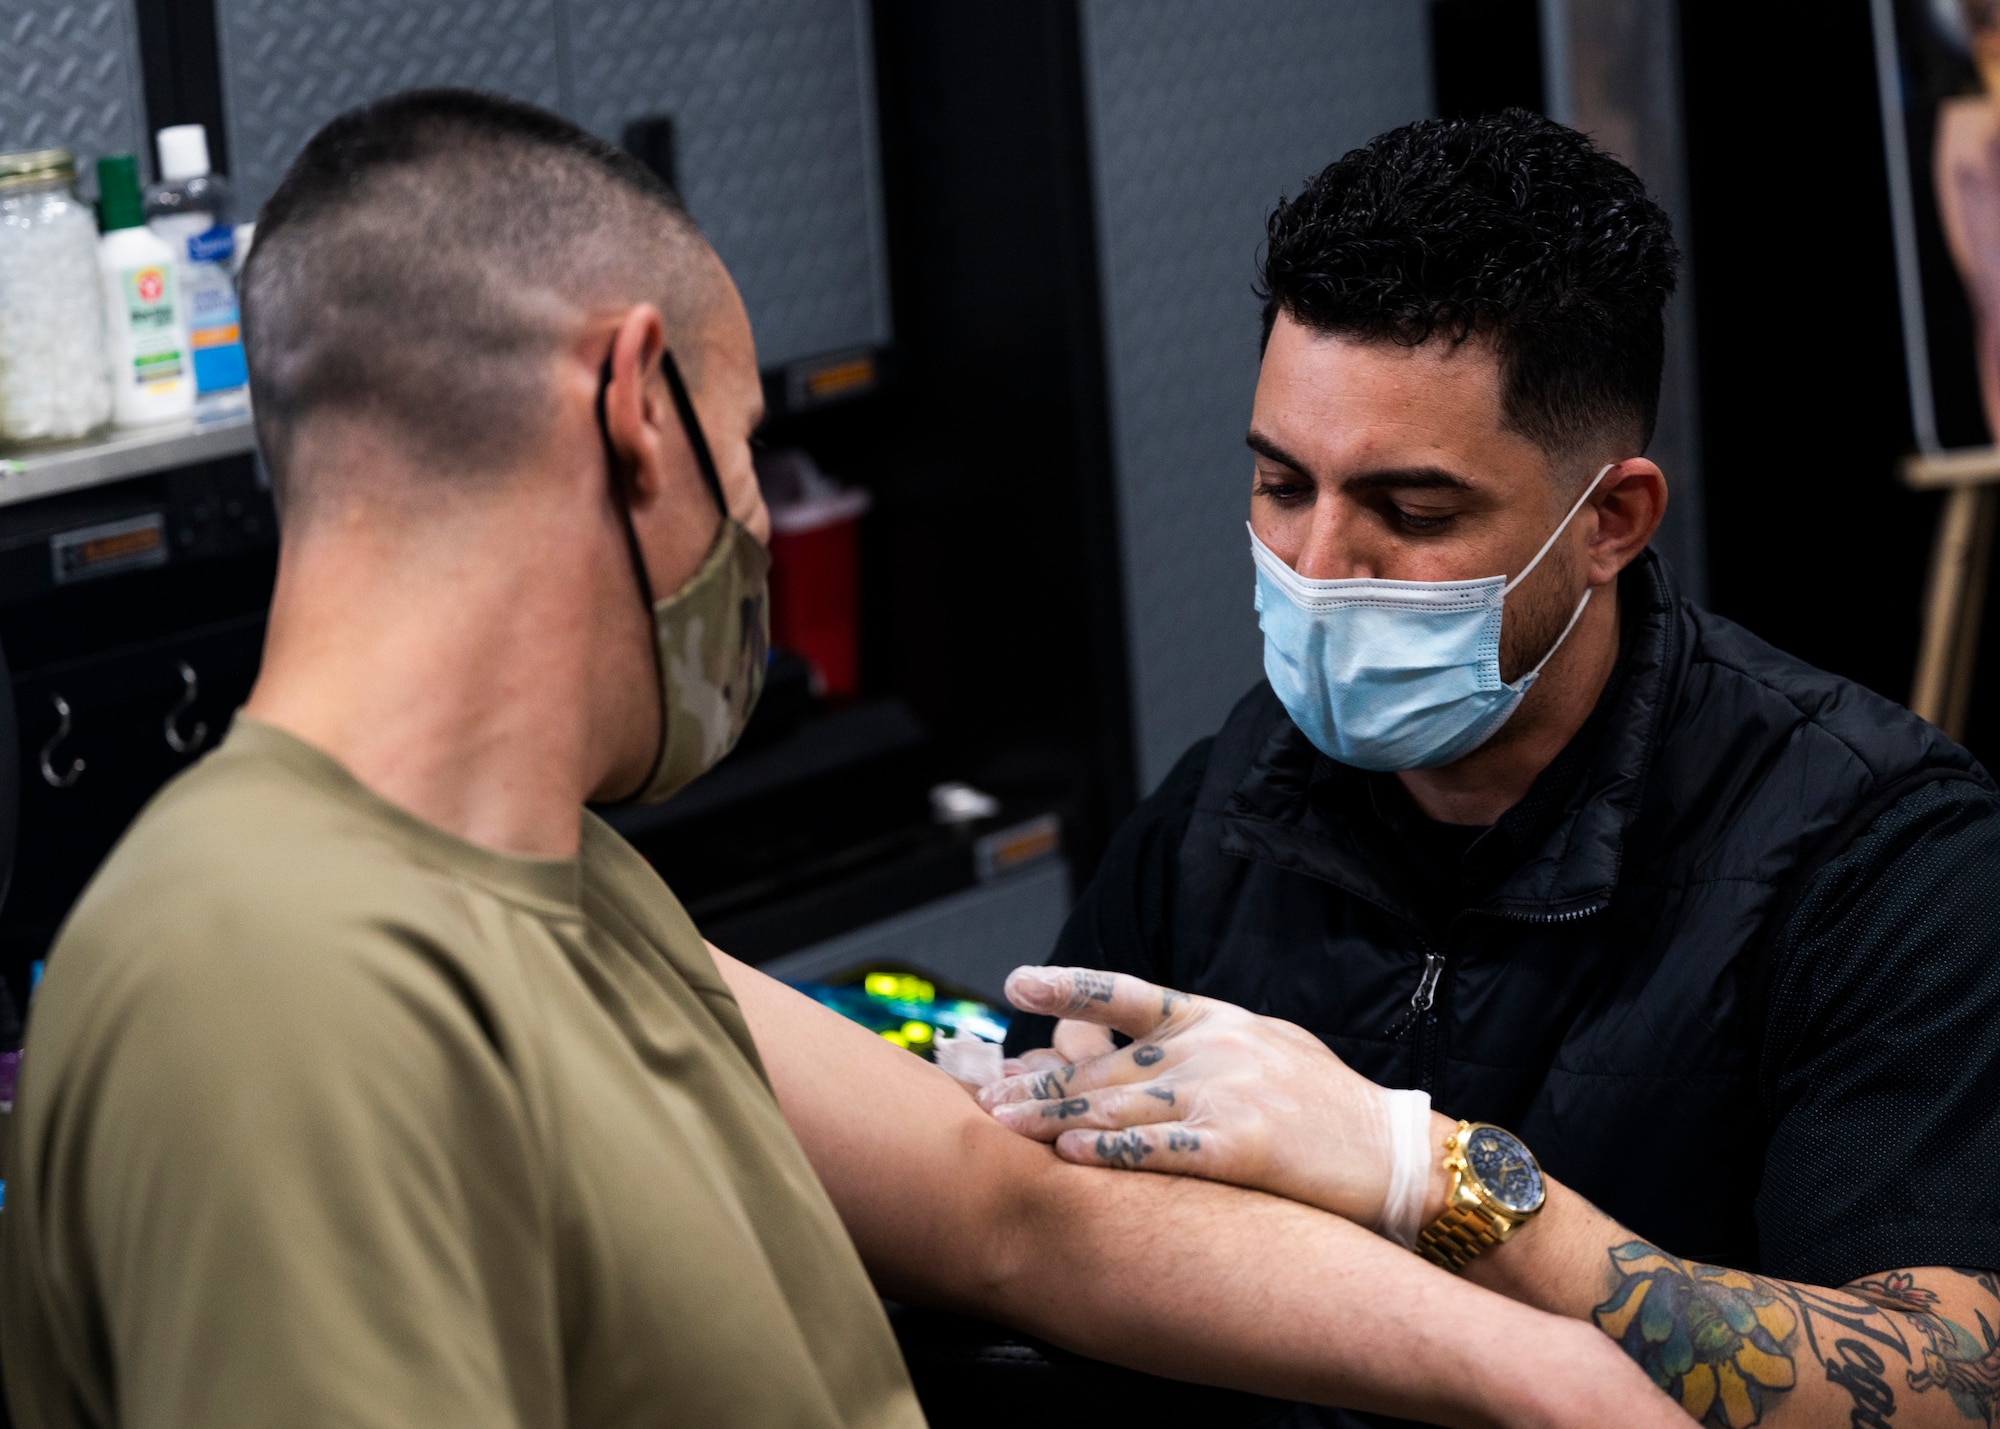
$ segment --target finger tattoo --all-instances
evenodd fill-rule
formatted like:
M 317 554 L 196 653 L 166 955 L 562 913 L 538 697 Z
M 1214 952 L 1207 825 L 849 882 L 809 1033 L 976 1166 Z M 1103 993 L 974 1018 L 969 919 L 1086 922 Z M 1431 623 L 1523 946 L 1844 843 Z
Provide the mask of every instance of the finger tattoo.
M 1063 1098 L 1066 1094 L 1068 1082 L 1074 1076 L 1076 1069 L 1075 1064 L 1066 1064 L 1060 1068 L 1039 1073 L 1031 1085 L 1031 1095 L 1038 1100 L 1055 1100 Z
M 1162 990 L 1161 1017 L 1170 1016 L 1175 1009 L 1189 1000 L 1188 994 L 1173 990 Z
M 1067 1098 L 1052 1106 L 1045 1107 L 1041 1113 L 1044 1118 L 1066 1119 L 1086 1113 L 1089 1109 L 1089 1098 Z
M 1067 1009 L 1073 1012 L 1085 1010 L 1091 1003 L 1107 1003 L 1113 999 L 1114 980 L 1111 974 L 1099 971 L 1081 970 L 1073 974 L 1071 995 Z
M 1176 1104 L 1176 1093 L 1172 1087 L 1153 1087 L 1146 1089 L 1146 1095 L 1163 1102 L 1171 1106 Z
M 1138 1066 L 1147 1067 L 1157 1064 L 1164 1058 L 1164 1049 L 1157 1045 L 1147 1044 L 1133 1050 L 1133 1060 Z
M 1167 1150 L 1172 1151 L 1198 1151 L 1201 1145 L 1198 1133 L 1181 1129 L 1173 1129 L 1168 1133 Z
M 1117 1134 L 1099 1134 L 1095 1147 L 1098 1158 L 1107 1164 L 1132 1169 L 1138 1168 L 1145 1156 L 1151 1154 L 1152 1148 L 1141 1134 L 1131 1129 Z

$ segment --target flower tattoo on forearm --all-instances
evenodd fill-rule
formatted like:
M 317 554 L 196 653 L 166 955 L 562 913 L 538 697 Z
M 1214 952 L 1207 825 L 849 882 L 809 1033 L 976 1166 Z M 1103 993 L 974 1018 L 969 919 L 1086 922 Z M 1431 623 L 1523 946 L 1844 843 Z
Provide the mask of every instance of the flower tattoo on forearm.
M 1788 1344 L 1797 1326 L 1797 1314 L 1758 1280 L 1741 1272 L 1681 1261 L 1637 1240 L 1609 1251 L 1621 1280 L 1611 1297 L 1593 1311 L 1595 1322 L 1695 1419 L 1741 1429 L 1761 1420 L 1766 1395 L 1791 1388 L 1797 1376 Z
M 1964 1419 L 1993 1428 L 2000 1405 L 2000 1334 L 1984 1312 L 1975 1309 L 1976 1329 L 1939 1314 L 1939 1295 L 1903 1271 L 1852 1284 L 1843 1291 L 1821 1290 L 1679 1259 L 1641 1240 L 1610 1248 L 1612 1291 L 1593 1311 L 1593 1321 L 1697 1421 L 1724 1429 L 1745 1429 L 1760 1422 L 1771 1405 L 1797 1385 L 1801 1355 L 1820 1366 L 1826 1382 L 1848 1395 L 1850 1429 L 1891 1429 L 1899 1386 L 1919 1395 L 1941 1389 Z M 1960 1271 L 1998 1301 L 2000 1282 L 1991 1271 Z

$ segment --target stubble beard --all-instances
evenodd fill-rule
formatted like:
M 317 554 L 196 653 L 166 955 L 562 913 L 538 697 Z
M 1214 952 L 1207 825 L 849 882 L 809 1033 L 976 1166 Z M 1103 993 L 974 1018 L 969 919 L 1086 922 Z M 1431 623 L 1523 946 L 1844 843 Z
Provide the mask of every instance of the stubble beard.
M 1500 671 L 1503 682 L 1512 683 L 1549 656 L 1570 623 L 1582 593 L 1575 562 L 1565 545 L 1559 543 L 1505 604 L 1500 641 Z

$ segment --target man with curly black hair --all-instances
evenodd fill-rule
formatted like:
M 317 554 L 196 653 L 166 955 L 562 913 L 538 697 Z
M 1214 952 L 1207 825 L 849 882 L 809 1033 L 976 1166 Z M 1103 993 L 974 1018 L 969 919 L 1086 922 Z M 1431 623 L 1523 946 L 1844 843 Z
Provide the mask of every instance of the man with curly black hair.
M 1668 221 L 1630 171 L 1569 128 L 1517 112 L 1405 126 L 1339 159 L 1271 215 L 1263 272 L 1265 349 L 1253 413 L 1250 541 L 1268 676 L 1129 819 L 1065 929 L 1053 968 L 1016 972 L 1018 1074 L 981 1094 L 997 1117 L 1075 1160 L 1236 1180 L 1339 1212 L 1492 1289 L 1599 1326 L 1699 1421 L 1744 1426 L 1995 1423 L 2000 1392 L 2000 932 L 2000 791 L 1971 755 L 1893 703 L 1787 656 L 1685 599 L 1650 543 L 1667 505 L 1668 476 L 1650 459 L 1676 253 Z

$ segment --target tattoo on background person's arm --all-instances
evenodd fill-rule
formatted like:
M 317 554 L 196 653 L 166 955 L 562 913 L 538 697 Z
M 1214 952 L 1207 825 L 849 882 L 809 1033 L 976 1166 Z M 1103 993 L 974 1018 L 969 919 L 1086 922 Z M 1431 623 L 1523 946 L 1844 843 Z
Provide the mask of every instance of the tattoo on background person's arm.
M 1826 1384 L 1845 1396 L 1843 1420 L 1852 1429 L 1891 1429 L 1902 1389 L 1912 1397 L 1943 1390 L 1960 1418 L 1991 1427 L 2000 1408 L 2000 1342 L 1984 1310 L 1975 1310 L 1976 1330 L 1938 1314 L 1939 1296 L 1902 1271 L 1839 1290 L 1823 1290 L 1679 1259 L 1637 1239 L 1611 1248 L 1610 1294 L 1593 1311 L 1593 1320 L 1696 1420 L 1725 1429 L 1748 1429 L 1785 1401 L 1803 1376 L 1818 1372 Z M 1970 1275 L 2000 1303 L 1993 1273 L 1972 1271 Z
M 1905 1374 L 1909 1388 L 1918 1393 L 1942 1389 L 1966 1418 L 1991 1426 L 2000 1407 L 2000 1332 L 1982 1309 L 1974 1307 L 1975 1326 L 1968 1326 L 1941 1313 L 1940 1296 L 1905 1272 L 1852 1283 L 1847 1289 L 1885 1309 L 1904 1313 L 1922 1336 L 1921 1364 Z M 2000 1301 L 2000 1278 L 1987 1271 L 1958 1270 L 1954 1273 L 1968 1277 Z

